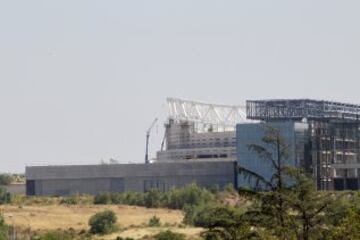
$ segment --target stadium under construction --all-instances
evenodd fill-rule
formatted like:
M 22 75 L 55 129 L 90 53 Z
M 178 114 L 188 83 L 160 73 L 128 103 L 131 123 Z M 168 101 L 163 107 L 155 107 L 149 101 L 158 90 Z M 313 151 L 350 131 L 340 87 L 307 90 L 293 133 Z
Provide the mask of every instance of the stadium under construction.
M 360 105 L 348 104 L 326 101 L 303 99 L 260 100 L 248 100 L 244 106 L 230 106 L 204 103 L 179 99 L 169 98 L 167 102 L 169 107 L 169 115 L 166 121 L 164 139 L 154 161 L 150 164 L 146 156 L 146 162 L 142 164 L 95 165 L 81 166 L 30 166 L 26 168 L 27 190 L 27 195 L 64 195 L 76 193 L 95 194 L 102 191 L 147 191 L 152 188 L 165 191 L 173 187 L 181 187 L 194 181 L 202 187 L 209 187 L 216 185 L 223 187 L 228 184 L 232 184 L 236 187 L 253 187 L 252 183 L 245 179 L 237 170 L 237 166 L 245 167 L 269 179 L 273 171 L 271 164 L 248 149 L 249 144 L 263 144 L 262 140 L 267 126 L 278 129 L 289 146 L 289 158 L 284 160 L 291 166 L 301 168 L 312 175 L 318 190 L 337 190 L 360 189 L 360 127 L 359 123 Z M 147 143 L 148 143 L 151 127 L 147 133 Z

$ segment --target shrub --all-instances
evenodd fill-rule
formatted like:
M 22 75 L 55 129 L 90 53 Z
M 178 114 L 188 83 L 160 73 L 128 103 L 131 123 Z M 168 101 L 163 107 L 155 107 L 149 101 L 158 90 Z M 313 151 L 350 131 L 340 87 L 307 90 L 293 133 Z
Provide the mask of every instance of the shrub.
M 220 188 L 218 184 L 214 184 L 216 185 L 212 185 L 209 189 L 209 190 L 212 194 L 216 194 L 220 192 Z
M 72 231 L 62 231 L 59 230 L 55 231 L 51 231 L 44 233 L 40 235 L 36 235 L 31 238 L 33 240 L 70 240 L 75 239 L 75 233 Z
M 105 211 L 97 213 L 90 218 L 89 222 L 90 228 L 90 232 L 94 234 L 106 234 L 111 232 L 115 230 L 115 226 L 117 219 L 116 215 L 113 211 L 109 210 L 105 210 Z
M 123 204 L 124 202 L 124 194 L 116 193 L 112 193 L 111 192 L 110 197 L 111 204 Z
M 358 209 L 353 208 L 349 208 L 347 213 L 346 215 L 342 220 L 339 225 L 330 230 L 330 233 L 328 238 L 333 240 L 340 239 L 345 240 L 360 239 L 360 210 Z
M 8 174 L 0 174 L 0 185 L 10 185 L 12 181 L 12 176 Z
M 175 233 L 169 230 L 161 232 L 153 237 L 155 238 L 153 239 L 158 240 L 183 240 L 185 239 L 185 235 L 179 233 Z
M 220 206 L 214 205 L 216 206 L 207 206 L 193 207 L 188 210 L 185 215 L 185 219 L 195 226 L 204 228 L 207 230 L 201 234 L 204 239 L 209 240 L 217 240 L 224 239 L 222 240 L 245 239 L 262 239 L 259 235 L 251 226 L 247 221 L 242 209 L 232 207 Z
M 89 195 L 86 195 L 75 194 L 64 197 L 58 199 L 60 199 L 59 203 L 62 204 L 72 205 L 87 204 L 93 204 L 94 202 L 94 197 Z
M 158 208 L 162 205 L 161 202 L 161 192 L 157 189 L 153 189 L 151 190 L 145 194 L 144 199 L 144 201 L 145 207 L 150 208 Z
M 144 193 L 132 192 L 118 193 L 114 193 L 104 192 L 97 194 L 94 199 L 94 204 L 124 204 L 129 205 L 144 206 L 148 208 L 155 208 L 164 207 L 174 209 L 183 209 L 185 205 L 200 205 L 210 201 L 214 201 L 216 196 L 206 189 L 198 187 L 196 184 L 191 184 L 187 186 L 182 188 L 174 188 L 167 192 L 162 192 L 157 189 L 153 189 L 148 192 Z M 217 191 L 216 185 L 213 191 Z
M 203 206 L 194 207 L 196 206 L 190 206 L 188 205 L 183 208 L 184 216 L 183 222 L 184 224 L 193 225 L 194 223 L 194 217 L 195 217 L 197 213 L 199 208 Z
M 224 188 L 225 191 L 232 194 L 236 194 L 237 192 L 233 185 L 234 184 L 228 183 L 230 184 L 227 184 Z
M 6 204 L 11 202 L 11 196 L 9 192 L 6 191 L 8 190 L 4 189 L 6 188 L 0 187 L 0 204 Z
M 72 195 L 65 197 L 62 199 L 61 198 L 60 204 L 76 205 L 80 203 L 81 201 L 80 196 L 77 194 L 73 194 L 75 195 Z
M 161 225 L 160 218 L 156 217 L 158 216 L 152 216 L 154 217 L 150 218 L 148 225 L 150 227 L 160 227 Z
M 126 193 L 125 193 L 123 197 L 122 204 L 134 205 L 139 206 L 145 206 L 145 200 L 144 202 L 145 194 L 145 193 L 128 192 Z
M 5 220 L 3 216 L 1 214 L 0 217 L 0 227 L 4 226 L 5 224 Z
M 112 201 L 111 194 L 108 192 L 101 192 L 103 193 L 99 193 L 95 196 L 94 200 L 94 204 L 108 204 L 112 203 Z
M 5 220 L 3 216 L 0 213 L 0 239 L 3 240 L 8 239 L 8 235 L 11 229 L 10 227 L 5 224 Z
M 182 209 L 187 205 L 201 205 L 214 199 L 214 195 L 210 192 L 208 190 L 201 188 L 195 184 L 191 184 L 183 188 L 170 190 L 167 194 L 167 198 L 168 202 L 167 202 L 166 206 L 173 209 Z

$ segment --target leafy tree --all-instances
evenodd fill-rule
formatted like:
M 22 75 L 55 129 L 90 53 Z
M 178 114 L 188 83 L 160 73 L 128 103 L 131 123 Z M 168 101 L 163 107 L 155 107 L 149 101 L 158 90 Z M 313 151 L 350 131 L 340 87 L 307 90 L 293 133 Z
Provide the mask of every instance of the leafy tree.
M 89 222 L 90 228 L 90 232 L 94 234 L 106 234 L 111 232 L 115 229 L 115 225 L 117 221 L 117 219 L 116 215 L 113 211 L 109 210 L 105 210 L 105 211 L 97 213 L 90 218 Z
M 208 229 L 202 234 L 205 239 L 220 239 L 224 240 L 259 239 L 260 236 L 254 231 L 251 228 L 251 227 L 244 217 L 243 212 L 238 209 L 233 208 L 229 207 L 219 206 L 207 206 L 198 211 L 193 220 L 195 226 L 200 227 Z
M 253 144 L 248 146 L 249 150 L 259 155 L 260 158 L 271 163 L 273 172 L 272 177 L 268 179 L 248 169 L 239 166 L 239 172 L 251 182 L 251 180 L 255 180 L 255 188 L 262 188 L 271 192 L 266 193 L 258 192 L 247 189 L 241 189 L 240 192 L 246 196 L 251 196 L 260 201 L 260 207 L 248 213 L 256 222 L 256 225 L 262 225 L 272 230 L 274 234 L 283 240 L 287 239 L 294 234 L 293 233 L 290 228 L 291 222 L 291 216 L 288 214 L 289 210 L 285 197 L 288 191 L 286 183 L 288 179 L 287 171 L 289 167 L 285 164 L 289 157 L 289 146 L 281 135 L 279 129 L 268 127 L 265 130 L 265 134 L 262 139 L 264 146 Z
M 347 213 L 346 216 L 340 223 L 337 227 L 333 228 L 327 239 L 336 240 L 340 239 L 343 240 L 349 240 L 360 239 L 360 210 L 355 208 L 350 208 Z
M 294 181 L 290 189 L 289 193 L 286 197 L 286 201 L 292 209 L 294 223 L 292 228 L 297 234 L 297 238 L 305 240 L 314 239 L 320 239 L 322 236 L 324 224 L 327 220 L 326 211 L 334 204 L 336 204 L 337 200 L 343 196 L 334 197 L 333 194 L 325 192 L 317 192 L 313 181 L 300 170 L 296 169 L 290 169 L 288 172 Z
M 287 165 L 286 161 L 289 157 L 288 150 L 289 146 L 282 137 L 278 129 L 271 128 L 267 128 L 264 136 L 262 140 L 265 146 L 255 145 L 250 145 L 249 149 L 257 154 L 263 159 L 271 164 L 273 172 L 270 180 L 252 171 L 240 167 L 239 171 L 250 180 L 254 180 L 255 186 L 267 190 L 266 192 L 261 192 L 250 189 L 241 189 L 240 193 L 253 199 L 255 203 L 252 208 L 244 214 L 253 227 L 260 229 L 266 229 L 274 236 L 282 240 L 289 239 L 301 239 L 305 240 L 322 238 L 327 227 L 328 229 L 331 225 L 324 227 L 327 221 L 326 217 L 328 211 L 332 206 L 341 196 L 337 197 L 329 193 L 317 192 L 314 185 L 313 181 L 300 170 Z

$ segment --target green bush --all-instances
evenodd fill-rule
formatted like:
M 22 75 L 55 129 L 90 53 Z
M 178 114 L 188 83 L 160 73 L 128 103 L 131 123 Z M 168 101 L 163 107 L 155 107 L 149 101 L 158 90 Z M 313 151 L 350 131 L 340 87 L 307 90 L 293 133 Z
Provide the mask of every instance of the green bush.
M 218 184 L 214 184 L 216 185 L 212 185 L 209 189 L 209 190 L 212 194 L 216 194 L 220 192 L 220 188 Z
M 153 189 L 146 193 L 145 192 L 144 201 L 145 207 L 150 208 L 158 208 L 162 206 L 163 206 L 161 199 L 163 194 L 157 189 Z
M 75 195 L 72 195 L 65 197 L 61 199 L 60 204 L 75 205 L 79 204 L 81 201 L 80 196 L 77 194 L 73 194 Z
M 73 194 L 65 197 L 61 197 L 59 203 L 62 204 L 72 205 L 87 204 L 93 204 L 94 202 L 94 197 L 89 195 L 87 195 Z
M 207 230 L 201 234 L 204 239 L 209 240 L 225 240 L 256 239 L 262 239 L 258 233 L 254 230 L 247 221 L 245 216 L 243 210 L 234 207 L 230 207 L 218 205 L 212 206 L 194 206 L 190 208 L 188 206 L 186 209 L 184 221 L 186 221 L 191 224 L 197 227 L 205 228 Z
M 94 204 L 124 204 L 128 205 L 145 206 L 144 198 L 145 198 L 146 193 L 127 192 L 123 193 L 119 193 L 101 192 L 103 193 L 98 193 L 94 198 Z
M 0 174 L 0 185 L 10 185 L 12 182 L 12 176 L 8 174 Z
M 5 220 L 3 216 L 1 214 L 0 216 L 0 227 L 5 226 Z
M 157 240 L 183 240 L 185 239 L 185 235 L 179 233 L 175 233 L 169 230 L 161 232 L 159 234 L 155 235 L 154 239 Z
M 51 231 L 38 235 L 32 236 L 31 240 L 72 240 L 76 238 L 76 233 L 73 231 L 62 231 L 59 230 L 55 231 Z
M 124 238 L 119 236 L 114 240 L 135 240 L 132 238 L 127 237 L 125 238 Z
M 174 188 L 167 192 L 162 192 L 157 189 L 153 189 L 148 192 L 144 193 L 129 192 L 123 193 L 113 193 L 105 192 L 97 194 L 94 199 L 94 204 L 123 204 L 130 205 L 143 206 L 149 208 L 159 208 L 161 207 L 173 209 L 183 209 L 187 205 L 199 205 L 216 200 L 215 195 L 208 190 L 203 188 L 198 187 L 196 184 L 191 184 L 187 186 L 182 188 Z M 215 186 L 214 191 L 217 191 Z
M 360 239 L 360 209 L 357 209 L 353 207 L 350 207 L 347 211 L 347 212 L 344 218 L 340 221 L 338 225 L 327 231 L 327 239 L 334 240 L 340 239 L 345 240 Z
M 194 218 L 201 207 L 202 208 L 204 207 L 202 206 L 190 206 L 188 205 L 183 208 L 184 216 L 183 223 L 189 225 L 194 225 Z
M 202 238 L 205 240 L 224 240 L 220 238 L 218 234 L 211 232 L 206 232 L 202 234 Z
M 236 194 L 237 192 L 233 185 L 234 184 L 228 183 L 230 184 L 227 184 L 224 188 L 225 191 L 232 194 Z
M 5 223 L 5 221 L 4 217 L 0 214 L 0 240 L 5 240 L 10 239 L 9 234 L 11 234 L 13 230 L 14 231 L 13 227 L 9 226 Z
M 170 190 L 167 194 L 167 200 L 166 207 L 173 209 L 183 209 L 186 205 L 191 206 L 197 205 L 201 205 L 207 202 L 214 200 L 214 195 L 209 191 L 205 189 L 201 188 L 195 184 L 191 184 L 186 187 L 178 189 L 174 189 Z
M 6 204 L 11 202 L 11 196 L 9 192 L 6 191 L 8 190 L 4 189 L 6 188 L 0 187 L 0 204 Z
M 108 204 L 112 203 L 111 193 L 107 192 L 104 192 L 97 194 L 94 199 L 94 204 Z
M 160 218 L 156 217 L 158 216 L 152 216 L 154 217 L 150 218 L 148 225 L 150 227 L 160 227 L 161 225 Z
M 113 211 L 109 210 L 105 210 L 105 211 L 97 213 L 90 218 L 89 222 L 90 228 L 90 232 L 94 234 L 105 234 L 110 233 L 115 230 L 117 219 L 116 215 Z
M 121 197 L 122 201 L 121 204 L 133 205 L 140 206 L 145 206 L 144 197 L 145 197 L 145 193 L 128 192 L 126 193 Z M 123 194 L 119 194 L 122 195 L 123 195 Z

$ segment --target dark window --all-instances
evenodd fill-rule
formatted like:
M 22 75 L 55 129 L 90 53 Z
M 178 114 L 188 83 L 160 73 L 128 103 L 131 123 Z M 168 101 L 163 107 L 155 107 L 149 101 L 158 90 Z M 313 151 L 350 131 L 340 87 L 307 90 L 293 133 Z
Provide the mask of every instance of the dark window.
M 34 196 L 36 192 L 35 191 L 35 181 L 33 180 L 27 180 L 26 183 L 26 195 L 30 196 Z
M 151 190 L 152 189 L 158 189 L 159 191 L 164 192 L 165 190 L 165 182 L 161 180 L 144 180 L 144 192 L 147 192 Z
M 334 181 L 334 189 L 337 190 L 344 190 L 344 179 L 342 178 L 335 178 Z
M 123 178 L 112 178 L 110 181 L 110 190 L 113 192 L 123 192 L 125 191 L 124 180 Z
M 358 188 L 358 179 L 356 178 L 350 178 L 346 179 L 346 184 L 347 186 L 346 185 L 347 190 L 357 190 Z

